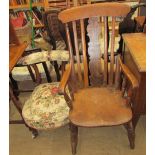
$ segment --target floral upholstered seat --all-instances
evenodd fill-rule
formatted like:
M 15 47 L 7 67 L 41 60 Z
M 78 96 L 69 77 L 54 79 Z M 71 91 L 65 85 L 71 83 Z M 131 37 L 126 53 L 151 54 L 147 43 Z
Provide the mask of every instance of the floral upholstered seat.
M 52 83 L 47 83 L 41 84 L 35 88 L 33 92 L 27 101 L 25 103 L 22 112 L 23 117 L 27 125 L 31 127 L 39 130 L 43 130 L 48 129 L 55 128 L 66 125 L 69 122 L 68 117 L 69 113 L 69 109 L 63 95 L 59 95 L 58 92 L 58 90 L 59 82 L 54 82 Z

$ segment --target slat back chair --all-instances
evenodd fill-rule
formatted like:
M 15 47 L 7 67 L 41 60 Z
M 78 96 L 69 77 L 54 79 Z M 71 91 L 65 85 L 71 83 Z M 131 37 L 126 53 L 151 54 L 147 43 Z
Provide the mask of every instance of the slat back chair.
M 59 88 L 59 93 L 64 95 L 70 109 L 69 118 L 71 122 L 70 124 L 71 138 L 72 153 L 75 154 L 76 152 L 77 141 L 78 131 L 78 126 L 87 127 L 110 126 L 119 125 L 124 124 L 127 130 L 131 148 L 134 148 L 134 129 L 132 125 L 132 119 L 131 100 L 134 96 L 136 88 L 138 87 L 138 83 L 136 79 L 129 69 L 123 64 L 120 55 L 117 56 L 117 61 L 114 60 L 115 26 L 116 18 L 122 16 L 120 17 L 125 17 L 130 10 L 130 8 L 128 5 L 117 3 L 99 3 L 97 4 L 90 4 L 82 6 L 78 6 L 70 9 L 65 10 L 60 13 L 58 17 L 65 25 L 68 44 L 70 55 L 70 66 L 66 70 L 62 78 Z M 87 31 L 92 34 L 93 38 L 89 38 L 88 49 L 87 52 L 86 45 L 86 39 L 85 35 L 86 33 L 84 26 L 84 20 L 97 17 L 101 18 L 104 25 L 104 58 L 105 59 L 101 60 L 101 56 L 98 48 L 96 48 L 99 32 L 87 27 Z M 109 16 L 112 18 L 112 22 L 111 47 L 111 51 L 110 62 L 108 62 L 108 47 L 107 24 Z M 77 38 L 77 32 L 76 23 L 80 20 L 80 25 L 82 44 L 82 49 L 83 55 L 82 62 L 80 59 Z M 74 36 L 74 40 L 75 48 L 78 71 L 76 74 L 75 69 L 73 53 L 73 48 L 70 35 L 70 31 L 68 27 L 68 23 L 72 23 L 72 25 Z M 66 90 L 67 84 L 70 91 L 70 95 L 67 95 Z M 81 67 L 80 63 L 84 64 L 83 65 L 84 75 L 81 71 Z M 92 80 L 94 83 L 88 82 Z M 88 73 L 88 72 L 90 72 L 90 77 Z M 100 80 L 100 82 L 95 82 Z

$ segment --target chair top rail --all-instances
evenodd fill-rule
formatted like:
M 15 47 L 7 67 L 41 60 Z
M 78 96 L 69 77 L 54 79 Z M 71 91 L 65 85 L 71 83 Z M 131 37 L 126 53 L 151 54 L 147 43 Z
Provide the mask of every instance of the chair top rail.
M 70 9 L 65 10 L 61 12 L 60 13 L 58 17 L 63 23 L 65 23 L 76 20 L 83 19 L 91 17 L 100 16 L 111 16 L 115 17 L 118 16 L 122 16 L 122 17 L 127 15 L 127 14 L 130 10 L 130 6 L 129 6 L 126 4 L 119 3 L 113 2 L 109 3 L 105 3 L 89 4 L 81 6 L 74 7 Z

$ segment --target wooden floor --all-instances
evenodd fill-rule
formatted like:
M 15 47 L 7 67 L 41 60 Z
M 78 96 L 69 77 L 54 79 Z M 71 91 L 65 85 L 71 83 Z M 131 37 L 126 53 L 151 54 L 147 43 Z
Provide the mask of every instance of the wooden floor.
M 136 131 L 136 143 L 135 141 L 136 146 L 134 150 L 130 150 L 127 136 L 126 131 L 123 126 L 112 127 L 94 128 L 79 128 L 79 141 L 77 149 L 77 155 L 146 155 L 146 129 L 145 116 L 142 116 L 137 126 Z M 68 126 L 57 129 L 50 131 L 43 131 L 39 132 L 39 136 L 35 139 L 31 139 L 31 133 L 25 126 L 21 124 L 22 125 L 10 125 L 10 155 L 71 155 L 70 138 Z M 20 118 L 18 114 L 13 106 L 10 106 L 10 118 Z M 24 102 L 30 94 L 28 93 L 22 93 L 19 98 Z

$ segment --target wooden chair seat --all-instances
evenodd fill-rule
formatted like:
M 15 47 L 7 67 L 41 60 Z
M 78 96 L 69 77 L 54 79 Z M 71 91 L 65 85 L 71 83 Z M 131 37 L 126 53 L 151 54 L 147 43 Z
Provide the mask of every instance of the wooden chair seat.
M 103 88 L 97 88 L 93 87 L 95 88 L 88 88 L 80 90 L 76 93 L 75 94 L 75 99 L 73 102 L 73 109 L 75 110 L 71 110 L 70 113 L 69 117 L 72 123 L 81 126 L 89 127 L 96 126 L 104 126 L 117 125 L 122 124 L 131 120 L 132 118 L 132 112 L 130 107 L 126 105 L 125 100 L 126 99 L 123 99 L 121 95 L 121 91 L 112 90 L 109 86 L 108 90 L 107 87 Z

